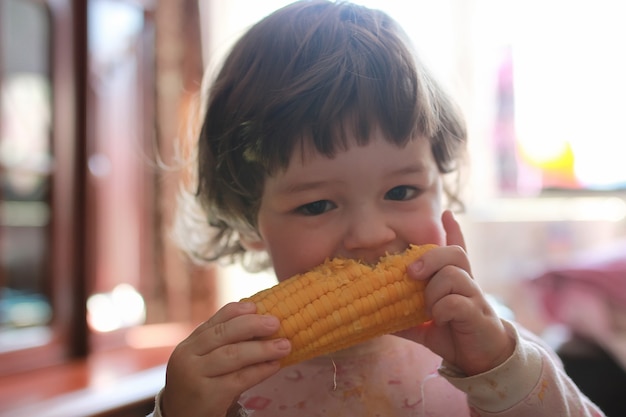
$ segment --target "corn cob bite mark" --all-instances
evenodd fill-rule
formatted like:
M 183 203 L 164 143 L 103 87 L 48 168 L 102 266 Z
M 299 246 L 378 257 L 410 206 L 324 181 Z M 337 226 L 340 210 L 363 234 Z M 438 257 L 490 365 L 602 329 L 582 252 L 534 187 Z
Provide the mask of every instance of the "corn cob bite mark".
M 274 286 L 241 301 L 255 302 L 258 314 L 270 314 L 278 317 L 282 325 L 276 333 L 264 339 L 287 338 L 292 344 L 292 352 L 282 360 L 281 365 L 286 366 L 346 348 L 375 337 L 404 330 L 430 320 L 424 309 L 423 290 L 426 284 L 421 281 L 409 280 L 406 275 L 406 267 L 436 245 L 411 245 L 404 253 L 384 256 L 374 268 L 354 260 L 337 258 L 327 261 L 308 272 L 296 275 Z

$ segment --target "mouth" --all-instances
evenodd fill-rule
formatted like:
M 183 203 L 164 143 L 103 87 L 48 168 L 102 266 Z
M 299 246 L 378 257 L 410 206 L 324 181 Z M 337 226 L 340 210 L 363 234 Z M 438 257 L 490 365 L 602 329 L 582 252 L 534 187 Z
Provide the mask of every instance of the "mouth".
M 361 263 L 370 267 L 374 267 L 385 257 L 391 255 L 397 255 L 402 253 L 407 250 L 409 246 L 403 247 L 405 248 L 391 250 L 387 250 L 381 253 L 375 255 L 361 256 L 353 257 Z

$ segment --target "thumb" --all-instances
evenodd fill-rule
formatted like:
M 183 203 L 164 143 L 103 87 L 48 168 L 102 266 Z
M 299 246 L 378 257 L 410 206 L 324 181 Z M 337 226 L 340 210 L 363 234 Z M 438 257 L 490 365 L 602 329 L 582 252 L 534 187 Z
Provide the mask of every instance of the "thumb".
M 446 233 L 446 243 L 448 246 L 453 245 L 457 245 L 466 250 L 466 246 L 463 234 L 460 226 L 453 213 L 449 210 L 445 210 L 442 215 L 442 223 L 444 230 Z

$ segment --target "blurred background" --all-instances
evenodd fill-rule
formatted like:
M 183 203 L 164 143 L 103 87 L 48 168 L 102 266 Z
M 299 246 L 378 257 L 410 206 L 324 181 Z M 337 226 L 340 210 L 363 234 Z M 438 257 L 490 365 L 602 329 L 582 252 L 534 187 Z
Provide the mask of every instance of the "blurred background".
M 201 267 L 190 263 L 172 243 L 171 229 L 178 186 L 186 179 L 180 162 L 193 146 L 194 114 L 203 74 L 213 72 L 238 36 L 251 24 L 290 1 L 280 0 L 1 0 L 0 13 L 0 415 L 140 415 L 151 408 L 151 398 L 163 384 L 163 366 L 173 347 L 224 303 L 246 296 L 275 283 L 271 273 L 250 276 L 237 267 Z M 623 399 L 626 363 L 626 135 L 623 123 L 626 112 L 626 4 L 618 0 L 446 0 L 436 1 L 364 0 L 355 2 L 384 10 L 397 19 L 414 41 L 418 53 L 459 101 L 467 118 L 470 134 L 469 163 L 464 174 L 466 210 L 461 216 L 475 277 L 507 317 L 513 317 L 557 349 L 574 380 L 611 415 L 625 415 Z

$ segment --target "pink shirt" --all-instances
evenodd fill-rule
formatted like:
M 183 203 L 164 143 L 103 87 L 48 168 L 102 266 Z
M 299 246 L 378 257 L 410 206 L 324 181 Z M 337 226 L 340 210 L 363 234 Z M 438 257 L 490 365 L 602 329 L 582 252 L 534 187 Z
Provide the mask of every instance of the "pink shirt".
M 394 336 L 385 336 L 350 349 L 285 368 L 267 380 L 242 394 L 240 402 L 253 417 L 337 416 L 458 417 L 497 416 L 508 417 L 603 416 L 602 412 L 585 397 L 565 374 L 556 355 L 544 346 L 538 338 L 505 322 L 508 330 L 517 340 L 515 353 L 498 367 L 483 374 L 467 377 L 441 362 L 441 358 L 419 344 Z M 154 417 L 161 417 L 157 401 Z

